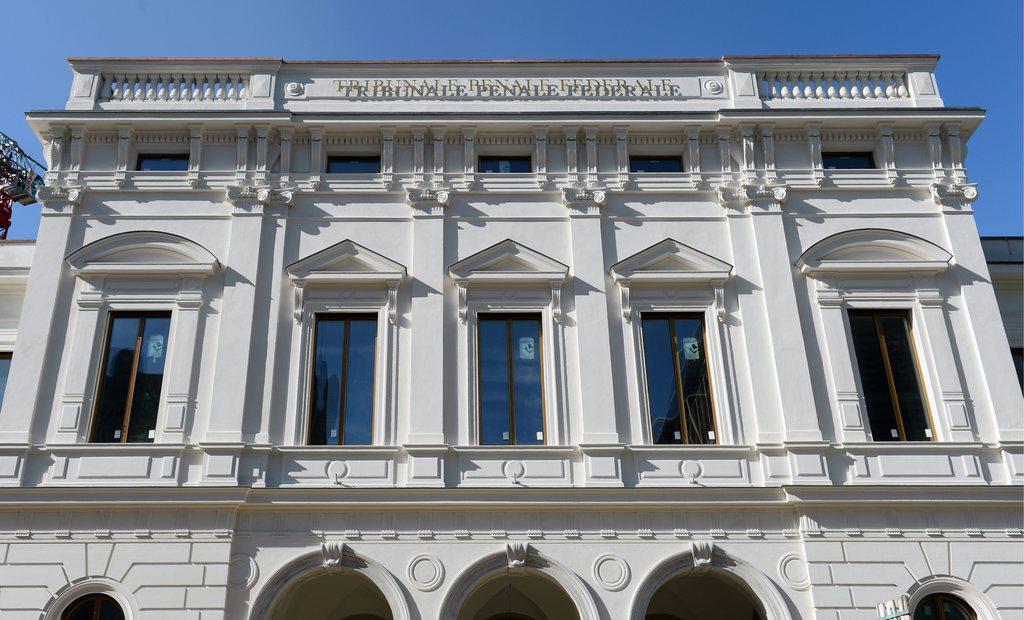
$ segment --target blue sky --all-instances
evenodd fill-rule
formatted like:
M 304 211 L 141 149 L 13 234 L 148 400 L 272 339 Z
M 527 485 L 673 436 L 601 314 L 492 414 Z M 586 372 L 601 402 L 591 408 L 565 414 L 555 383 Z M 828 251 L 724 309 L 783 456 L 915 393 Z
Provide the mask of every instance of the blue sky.
M 1021 192 L 1022 154 L 1022 0 L 985 0 L 966 3 L 961 0 L 733 1 L 479 0 L 457 2 L 440 0 L 243 0 L 47 0 L 22 5 L 20 22 L 8 36 L 1 63 L 5 86 L 0 102 L 0 129 L 17 139 L 29 153 L 40 159 L 40 147 L 24 122 L 24 110 L 62 108 L 71 82 L 65 57 L 83 55 L 140 56 L 280 56 L 290 59 L 575 58 L 632 57 L 717 57 L 730 54 L 878 53 L 941 53 L 938 75 L 941 92 L 947 106 L 978 106 L 988 109 L 987 118 L 970 143 L 967 163 L 971 178 L 979 184 L 981 198 L 975 204 L 980 231 L 987 235 L 1020 235 L 1024 229 Z M 38 225 L 38 208 L 16 206 L 11 238 L 34 238 Z

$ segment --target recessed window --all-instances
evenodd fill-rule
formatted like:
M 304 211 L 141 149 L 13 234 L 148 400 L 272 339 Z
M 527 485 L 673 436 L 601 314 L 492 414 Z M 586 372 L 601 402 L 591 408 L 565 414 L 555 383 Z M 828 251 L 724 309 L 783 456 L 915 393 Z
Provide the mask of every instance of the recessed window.
M 541 332 L 541 317 L 536 314 L 488 314 L 478 314 L 479 350 L 479 378 L 480 444 L 485 445 L 536 445 L 545 443 Z
M 918 604 L 914 612 L 913 620 L 976 620 L 976 616 L 972 609 L 963 601 L 957 597 L 944 593 L 928 595 Z
M 868 169 L 875 169 L 875 165 L 873 153 L 869 152 L 827 152 L 822 154 L 822 164 L 824 169 L 851 169 L 855 170 Z
M 876 441 L 928 441 L 932 436 L 928 421 L 912 341 L 908 314 L 902 311 L 874 311 L 850 310 L 849 317 L 852 337 L 872 438 Z
M 124 620 L 124 612 L 120 605 L 108 595 L 97 593 L 83 596 L 70 604 L 61 615 L 61 620 Z
M 376 315 L 321 314 L 316 320 L 310 408 L 309 445 L 369 445 L 373 443 L 373 425 L 375 358 L 377 331 Z
M 664 157 L 646 156 L 629 156 L 630 173 L 679 173 L 683 171 L 683 163 L 681 158 L 668 156 Z
M 1016 347 L 1011 348 L 1011 355 L 1021 387 L 1024 389 L 1024 348 Z
M 651 313 L 642 315 L 642 330 L 647 391 L 652 439 L 655 444 L 717 444 L 712 397 L 710 389 L 709 368 L 705 348 L 705 334 L 703 316 L 697 313 L 674 314 L 666 313 Z
M 137 159 L 136 171 L 187 171 L 189 164 L 189 154 L 140 154 Z
M 0 406 L 1 406 L 6 389 L 12 360 L 12 354 L 9 352 L 0 352 Z
M 154 442 L 157 415 L 166 359 L 170 322 L 170 313 L 118 313 L 112 315 L 109 322 L 107 342 L 103 359 L 91 437 L 91 442 L 102 443 Z
M 477 171 L 481 173 L 529 173 L 532 171 L 531 158 L 528 156 L 506 157 L 500 156 L 481 156 L 478 161 Z
M 327 173 L 358 174 L 375 174 L 380 172 L 380 156 L 329 156 L 327 160 Z

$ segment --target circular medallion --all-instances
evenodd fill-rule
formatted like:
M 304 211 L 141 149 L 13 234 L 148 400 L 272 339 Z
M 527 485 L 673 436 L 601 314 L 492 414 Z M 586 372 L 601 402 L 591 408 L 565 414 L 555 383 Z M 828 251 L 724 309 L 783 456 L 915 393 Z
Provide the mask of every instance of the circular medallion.
M 345 478 L 349 472 L 349 465 L 344 461 L 338 460 L 340 461 L 334 461 L 329 464 L 327 468 L 327 475 L 331 480 L 338 481 Z
M 692 480 L 694 480 L 700 477 L 702 473 L 702 466 L 697 461 L 687 460 L 680 463 L 680 472 L 683 477 Z
M 437 588 L 442 582 L 444 578 L 444 568 L 442 563 L 436 558 L 429 555 L 423 554 L 415 557 L 410 560 L 407 571 L 409 579 L 416 588 L 422 591 L 431 591 Z
M 285 88 L 287 95 L 296 97 L 303 95 L 304 91 L 304 87 L 301 83 L 295 82 L 290 82 L 286 84 Z
M 523 462 L 517 460 L 505 461 L 502 469 L 505 476 L 514 482 L 525 475 L 525 466 Z
M 255 583 L 259 575 L 259 571 L 258 566 L 254 558 L 244 555 L 238 554 L 231 557 L 228 564 L 228 584 L 229 589 L 237 591 L 250 589 Z
M 595 579 L 604 589 L 611 591 L 617 591 L 622 589 L 628 584 L 630 577 L 630 570 L 628 564 L 621 558 L 613 554 L 603 554 L 594 561 L 592 572 Z
M 798 555 L 794 553 L 790 553 L 781 557 L 778 564 L 778 573 L 781 579 L 793 588 L 799 590 L 807 590 L 810 586 L 810 581 L 807 563 Z
M 716 80 L 707 80 L 704 84 L 705 90 L 709 93 L 715 95 L 721 94 L 723 92 L 724 88 L 723 84 Z

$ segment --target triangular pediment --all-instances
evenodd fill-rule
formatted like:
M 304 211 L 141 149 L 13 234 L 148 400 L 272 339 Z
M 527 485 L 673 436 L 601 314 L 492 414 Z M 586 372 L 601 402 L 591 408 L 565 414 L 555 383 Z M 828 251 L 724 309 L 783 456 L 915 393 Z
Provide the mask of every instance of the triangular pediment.
M 858 229 L 835 234 L 816 243 L 805 252 L 795 264 L 803 273 L 814 274 L 832 273 L 895 274 L 913 272 L 936 273 L 946 270 L 952 259 L 952 255 L 941 247 L 918 237 L 898 231 L 882 229 Z
M 286 270 L 290 278 L 294 281 L 310 282 L 319 281 L 394 281 L 404 279 L 406 272 L 405 266 L 349 240 L 345 240 L 289 265 Z
M 449 270 L 451 278 L 462 281 L 482 281 L 489 280 L 500 281 L 521 280 L 548 281 L 564 279 L 568 273 L 568 266 L 560 262 L 510 239 L 506 240 L 474 254 L 452 265 Z
M 672 239 L 666 239 L 619 262 L 611 268 L 610 273 L 616 282 L 683 282 L 687 281 L 700 282 L 722 282 L 731 275 L 732 265 Z
M 170 275 L 211 273 L 219 266 L 218 261 L 210 251 L 193 241 L 177 235 L 158 231 L 133 231 L 114 235 L 92 242 L 70 254 L 65 261 L 76 273 L 117 275 L 166 274 Z

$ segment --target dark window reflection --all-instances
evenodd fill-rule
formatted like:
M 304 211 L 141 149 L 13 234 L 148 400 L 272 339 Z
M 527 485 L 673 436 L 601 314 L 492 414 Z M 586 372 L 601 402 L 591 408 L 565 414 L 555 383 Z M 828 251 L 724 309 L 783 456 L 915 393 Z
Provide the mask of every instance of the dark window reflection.
M 155 154 L 144 155 L 138 155 L 136 170 L 141 171 L 187 171 L 189 164 L 189 154 Z
M 126 314 L 121 313 L 112 315 L 98 394 L 91 441 L 100 443 L 123 442 L 152 442 L 155 437 L 156 420 L 169 338 L 170 315 L 162 313 Z
M 930 595 L 920 602 L 914 612 L 914 620 L 975 620 L 976 616 L 969 606 L 958 598 L 952 595 L 942 593 Z
M 6 391 L 6 387 L 8 380 L 12 357 L 12 353 L 6 352 L 8 353 L 0 353 L 0 406 L 2 406 L 3 397 Z
M 545 442 L 541 349 L 541 318 L 533 314 L 480 314 L 478 322 L 479 337 L 480 425 L 480 443 L 484 445 L 539 445 Z
M 837 152 L 833 153 L 822 153 L 822 164 L 824 169 L 875 169 L 875 165 L 873 153 L 869 152 Z
M 61 616 L 61 620 L 124 620 L 124 614 L 120 605 L 109 596 L 102 594 L 91 594 L 78 599 L 68 606 Z
M 642 316 L 642 325 L 648 402 L 650 410 L 652 437 L 655 444 L 712 444 L 717 442 L 705 344 L 703 317 L 698 314 L 665 314 L 653 313 Z
M 327 173 L 337 173 L 354 174 L 358 173 L 367 174 L 375 174 L 380 172 L 380 157 L 376 156 L 329 156 L 327 162 Z
M 631 156 L 629 159 L 630 172 L 635 173 L 678 173 L 683 171 L 682 159 L 680 157 L 660 156 L 656 157 L 648 156 Z
M 930 432 L 906 313 L 886 311 L 849 311 L 849 317 L 854 347 L 872 438 L 876 441 L 924 441 L 930 439 Z
M 483 156 L 478 158 L 478 172 L 483 173 L 530 173 L 532 169 L 531 157 L 527 156 L 501 157 L 503 156 Z
M 373 442 L 374 374 L 377 326 L 376 317 L 371 315 L 322 315 L 317 317 L 310 415 L 309 440 L 310 445 L 369 445 Z
M 1011 348 L 1011 355 L 1017 374 L 1018 380 L 1023 390 L 1024 388 L 1024 348 Z

